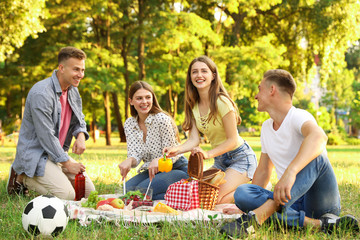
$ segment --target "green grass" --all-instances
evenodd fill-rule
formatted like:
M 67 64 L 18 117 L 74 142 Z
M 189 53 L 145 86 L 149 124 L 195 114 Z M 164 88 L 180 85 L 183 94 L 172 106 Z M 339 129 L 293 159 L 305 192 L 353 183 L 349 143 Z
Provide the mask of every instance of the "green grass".
M 66 229 L 57 239 L 225 239 L 217 232 L 223 222 L 218 221 L 208 222 L 178 222 L 172 223 L 164 222 L 142 225 L 121 222 L 115 223 L 105 222 L 101 224 L 93 223 L 86 227 L 81 226 L 77 221 L 71 220 Z M 120 174 L 117 165 L 126 159 L 126 144 L 119 142 L 115 137 L 112 141 L 113 146 L 105 146 L 105 139 L 99 139 L 95 145 L 91 140 L 87 142 L 87 149 L 80 160 L 86 165 L 88 174 L 92 178 L 97 189 L 100 194 L 115 193 L 119 188 Z M 328 153 L 336 174 L 342 199 L 342 215 L 351 214 L 360 219 L 360 179 L 359 175 L 360 169 L 360 147 L 350 146 L 328 146 Z M 32 239 L 22 228 L 21 217 L 25 204 L 37 195 L 32 192 L 30 197 L 7 196 L 6 191 L 6 184 L 10 166 L 15 156 L 15 143 L 6 141 L 4 146 L 0 146 L 0 239 Z M 309 228 L 298 230 L 275 229 L 273 225 L 264 226 L 257 230 L 255 235 L 249 238 L 254 239 L 360 239 L 360 234 L 354 235 L 348 232 L 341 232 L 337 235 L 328 236 Z M 251 145 L 259 158 L 261 149 L 259 138 L 246 137 L 247 142 Z M 212 161 L 208 160 L 203 164 L 205 169 L 212 165 Z M 274 185 L 277 181 L 275 172 L 270 180 Z M 130 175 L 136 174 L 136 169 L 132 169 Z M 211 148 L 208 144 L 203 148 Z

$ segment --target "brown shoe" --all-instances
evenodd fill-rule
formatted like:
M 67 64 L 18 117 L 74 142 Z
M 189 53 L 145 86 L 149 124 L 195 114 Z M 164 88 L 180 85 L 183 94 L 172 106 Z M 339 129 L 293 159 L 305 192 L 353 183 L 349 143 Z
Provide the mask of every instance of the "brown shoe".
M 11 166 L 7 185 L 7 191 L 9 195 L 13 195 L 14 194 L 26 196 L 29 194 L 28 189 L 21 183 L 16 180 L 18 175 L 17 174 Z

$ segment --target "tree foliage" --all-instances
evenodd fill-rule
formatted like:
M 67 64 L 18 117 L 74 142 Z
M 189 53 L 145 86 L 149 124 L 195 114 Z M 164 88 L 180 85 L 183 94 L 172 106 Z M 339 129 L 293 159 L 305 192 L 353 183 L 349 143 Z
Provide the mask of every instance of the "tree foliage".
M 148 0 L 95 0 L 89 1 L 69 0 L 1 1 L 0 26 L 1 33 L 0 40 L 0 118 L 10 126 L 21 114 L 27 92 L 34 83 L 49 76 L 52 70 L 56 68 L 56 54 L 61 47 L 71 45 L 81 48 L 87 53 L 86 75 L 79 87 L 83 99 L 86 121 L 92 126 L 97 125 L 109 134 L 116 125 L 120 133 L 122 123 L 128 116 L 128 87 L 135 81 L 141 79 L 152 84 L 162 107 L 175 117 L 179 125 L 182 120 L 186 72 L 191 59 L 204 54 L 210 56 L 216 63 L 225 86 L 238 106 L 245 127 L 259 127 L 267 115 L 256 111 L 257 102 L 254 97 L 264 72 L 269 69 L 282 68 L 291 72 L 297 81 L 298 90 L 293 103 L 310 110 L 326 130 L 330 130 L 340 110 L 350 110 L 349 121 L 356 127 L 360 127 L 360 121 L 357 116 L 359 93 L 359 49 L 355 43 L 360 37 L 360 2 L 351 0 L 330 0 L 326 1 L 306 0 L 253 0 L 198 0 L 190 1 Z M 320 79 L 320 86 L 325 94 L 318 104 L 311 104 L 311 93 L 302 93 L 311 83 L 318 72 Z M 354 44 L 345 57 L 350 42 Z
M 42 23 L 42 19 L 46 17 L 45 4 L 45 0 L 13 0 L 11 1 L 0 1 L 0 6 L 0 62 L 4 61 L 8 55 L 9 55 L 17 48 L 21 47 L 28 36 L 36 37 L 38 33 L 43 32 L 45 29 Z

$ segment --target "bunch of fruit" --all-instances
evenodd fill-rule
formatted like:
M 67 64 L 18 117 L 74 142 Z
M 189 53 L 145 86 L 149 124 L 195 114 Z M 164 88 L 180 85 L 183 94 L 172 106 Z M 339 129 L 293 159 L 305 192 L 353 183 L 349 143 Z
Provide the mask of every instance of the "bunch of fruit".
M 97 209 L 101 206 L 107 204 L 115 208 L 122 209 L 124 208 L 124 201 L 123 203 L 122 199 L 116 198 L 110 198 L 106 199 L 98 196 L 98 192 L 96 191 L 92 191 L 89 196 L 86 202 L 81 203 L 82 207 Z
M 115 208 L 119 209 L 123 209 L 124 207 L 124 203 L 121 199 L 117 198 L 109 198 L 98 202 L 96 208 L 97 209 L 101 206 L 107 204 Z
M 135 208 L 139 207 L 140 206 L 153 206 L 153 202 L 148 195 L 144 201 L 145 194 L 141 193 L 140 190 L 135 190 L 137 191 L 131 191 L 127 192 L 124 196 L 121 197 L 126 206 L 127 205 L 132 201 L 132 207 Z
M 98 192 L 96 191 L 92 191 L 89 196 L 86 202 L 83 202 L 81 205 L 83 206 L 81 207 L 92 208 L 96 209 L 97 203 L 102 200 L 104 200 L 104 198 L 98 196 Z

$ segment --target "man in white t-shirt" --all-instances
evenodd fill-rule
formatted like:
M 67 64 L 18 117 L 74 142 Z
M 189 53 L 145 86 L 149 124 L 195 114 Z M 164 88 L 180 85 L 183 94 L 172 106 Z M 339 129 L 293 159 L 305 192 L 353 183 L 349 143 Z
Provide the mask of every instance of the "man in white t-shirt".
M 359 231 L 359 225 L 357 219 L 350 215 L 339 217 L 340 211 L 340 198 L 337 181 L 332 167 L 327 156 L 326 149 L 327 137 L 323 130 L 318 126 L 316 121 L 312 115 L 306 111 L 296 108 L 292 104 L 292 99 L 296 88 L 296 84 L 291 74 L 284 70 L 279 69 L 266 71 L 259 87 L 259 92 L 255 97 L 258 102 L 258 110 L 269 114 L 270 118 L 263 123 L 261 131 L 261 141 L 262 149 L 259 164 L 255 173 L 252 184 L 246 184 L 239 186 L 234 195 L 236 208 L 225 208 L 224 213 L 244 213 L 239 219 L 223 226 L 220 231 L 230 236 L 244 236 L 267 220 L 274 219 L 284 226 L 297 227 L 304 227 L 310 225 L 327 233 L 332 233 L 339 228 Z M 278 182 L 275 186 L 273 192 L 265 189 L 269 181 L 274 166 L 278 177 Z

